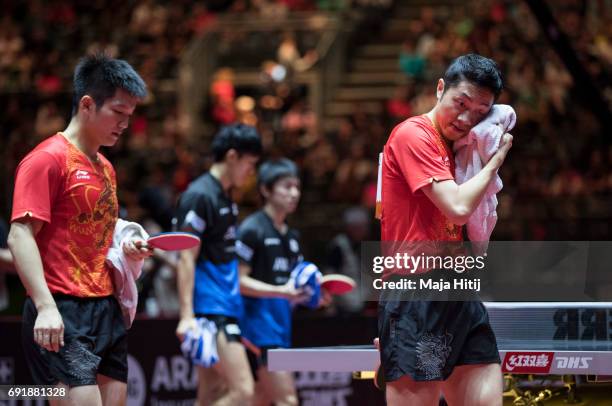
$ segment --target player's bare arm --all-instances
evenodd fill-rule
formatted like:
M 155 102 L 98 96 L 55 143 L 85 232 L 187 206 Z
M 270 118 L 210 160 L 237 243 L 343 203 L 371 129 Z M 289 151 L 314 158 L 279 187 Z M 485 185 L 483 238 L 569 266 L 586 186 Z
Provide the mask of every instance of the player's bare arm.
M 182 340 L 185 334 L 195 323 L 193 308 L 193 296 L 195 268 L 195 261 L 199 253 L 201 244 L 191 249 L 181 251 L 177 267 L 177 284 L 179 296 L 180 314 L 180 320 L 176 330 L 176 335 Z
M 289 280 L 285 285 L 274 285 L 266 283 L 251 277 L 250 274 L 252 269 L 249 265 L 240 263 L 239 267 L 240 277 L 240 286 L 241 294 L 249 297 L 270 298 L 283 298 L 289 300 L 298 300 L 302 298 L 303 292 L 297 289 L 293 286 L 293 281 Z
M 20 278 L 35 305 L 38 312 L 34 328 L 34 339 L 39 345 L 48 350 L 57 352 L 64 343 L 64 326 L 59 312 L 45 280 L 42 262 L 35 237 L 43 225 L 42 221 L 30 218 L 23 218 L 12 223 L 8 238 L 8 245 L 14 259 L 16 268 Z
M 512 145 L 513 136 L 507 132 L 502 138 L 500 148 L 492 158 L 478 174 L 468 181 L 458 186 L 454 180 L 447 180 L 439 182 L 435 181 L 421 189 L 429 198 L 442 212 L 449 220 L 458 225 L 464 225 L 477 207 L 484 195 L 490 183 L 505 160 L 506 156 Z

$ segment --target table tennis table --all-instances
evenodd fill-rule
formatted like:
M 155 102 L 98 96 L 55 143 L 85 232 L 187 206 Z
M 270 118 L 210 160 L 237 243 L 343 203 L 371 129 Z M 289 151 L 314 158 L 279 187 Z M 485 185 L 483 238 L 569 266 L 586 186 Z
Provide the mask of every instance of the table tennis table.
M 551 303 L 489 303 L 485 302 L 493 329 L 496 334 L 503 372 L 517 374 L 568 375 L 612 375 L 612 342 L 610 338 L 612 327 L 612 303 L 604 302 L 569 303 L 565 302 Z M 268 351 L 268 368 L 273 371 L 316 371 L 341 372 L 374 371 L 379 363 L 379 354 L 373 345 L 277 349 Z M 607 329 L 604 337 L 599 329 L 594 333 L 591 326 L 593 319 L 599 319 L 600 325 L 604 316 L 604 323 Z M 559 331 L 569 336 L 564 339 L 550 339 L 554 335 L 559 336 Z M 571 338 L 577 333 L 582 339 Z M 592 338 L 584 340 L 584 336 Z

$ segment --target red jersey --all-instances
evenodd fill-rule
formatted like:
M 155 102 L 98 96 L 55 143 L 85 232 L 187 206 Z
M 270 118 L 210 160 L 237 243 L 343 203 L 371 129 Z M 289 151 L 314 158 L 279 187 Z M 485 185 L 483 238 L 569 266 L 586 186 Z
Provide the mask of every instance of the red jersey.
M 21 161 L 16 172 L 15 189 L 11 220 L 15 221 L 28 215 L 45 223 L 36 237 L 44 269 L 45 278 L 51 293 L 59 293 L 82 297 L 99 297 L 111 295 L 113 290 L 110 268 L 105 263 L 106 254 L 112 242 L 114 229 L 118 214 L 115 173 L 111 163 L 98 153 L 98 162 L 94 163 L 59 133 L 42 142 Z
M 382 183 L 381 240 L 391 242 L 420 241 L 462 241 L 461 227 L 450 222 L 426 195 L 419 189 L 435 181 L 440 181 L 454 179 L 454 158 L 452 152 L 437 131 L 429 118 L 425 114 L 407 119 L 394 128 L 384 148 L 384 155 L 382 167 Z

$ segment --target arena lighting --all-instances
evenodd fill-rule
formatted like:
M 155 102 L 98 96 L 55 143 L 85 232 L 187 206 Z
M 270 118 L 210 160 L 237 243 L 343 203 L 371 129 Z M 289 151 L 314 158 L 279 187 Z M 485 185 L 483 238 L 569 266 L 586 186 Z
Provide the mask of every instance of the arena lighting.
M 279 82 L 283 81 L 286 77 L 287 71 L 285 67 L 282 65 L 278 64 L 273 67 L 271 71 L 271 76 L 273 80 Z

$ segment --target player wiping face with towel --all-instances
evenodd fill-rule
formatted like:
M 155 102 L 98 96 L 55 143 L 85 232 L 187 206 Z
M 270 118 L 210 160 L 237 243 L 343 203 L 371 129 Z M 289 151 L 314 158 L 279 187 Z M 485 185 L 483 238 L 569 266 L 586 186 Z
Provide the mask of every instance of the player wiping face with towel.
M 429 113 L 407 119 L 393 130 L 385 146 L 382 167 L 381 241 L 394 244 L 418 241 L 437 242 L 462 241 L 462 225 L 466 223 L 479 204 L 512 145 L 512 136 L 504 133 L 498 150 L 478 174 L 459 186 L 455 181 L 455 162 L 451 145 L 464 137 L 489 114 L 493 104 L 502 89 L 501 75 L 495 62 L 479 55 L 471 54 L 458 57 L 451 63 L 436 89 L 437 103 Z M 502 379 L 498 349 L 485 307 L 478 301 L 452 302 L 413 300 L 409 301 L 387 300 L 379 303 L 379 327 L 382 374 L 387 382 L 386 395 L 388 405 L 437 405 L 442 391 L 449 405 L 502 405 Z

